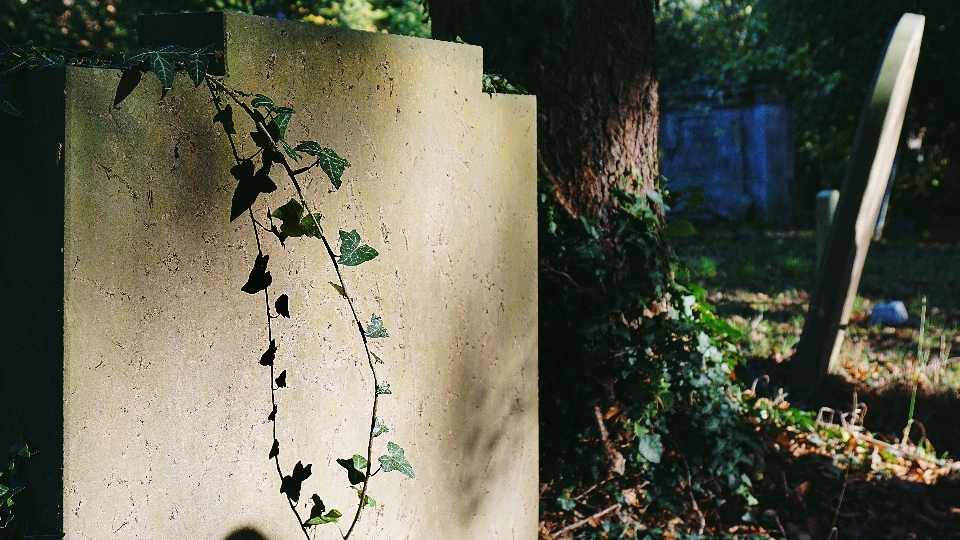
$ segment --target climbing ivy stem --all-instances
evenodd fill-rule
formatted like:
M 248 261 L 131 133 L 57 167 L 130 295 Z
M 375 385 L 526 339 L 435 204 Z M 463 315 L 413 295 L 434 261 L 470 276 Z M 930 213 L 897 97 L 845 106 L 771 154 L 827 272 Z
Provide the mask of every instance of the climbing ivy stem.
M 379 399 L 379 382 L 366 334 L 352 298 L 349 293 L 336 256 L 315 214 L 311 210 L 298 180 L 297 175 L 310 169 L 314 166 L 299 170 L 292 169 L 284 154 L 279 150 L 278 145 L 267 128 L 250 107 L 238 93 L 228 87 L 219 79 L 208 74 L 206 78 L 208 82 L 225 92 L 240 107 L 254 123 L 259 133 L 269 142 L 270 150 L 279 160 L 296 191 L 300 203 L 307 215 L 310 216 L 334 268 L 343 296 L 347 302 L 361 338 L 367 362 L 373 378 L 373 399 L 366 458 L 367 465 L 356 513 L 346 534 L 342 534 L 343 540 L 348 540 L 361 516 L 365 504 L 366 494 L 371 476 L 372 458 L 372 450 Z M 288 499 L 305 535 L 309 536 L 295 507 Z M 267 302 L 268 328 L 270 327 L 269 301 Z M 271 393 L 275 392 L 272 381 L 273 367 L 271 365 Z M 278 472 L 281 472 L 278 457 L 276 457 Z M 276 425 L 274 421 L 274 435 L 276 432 Z
M 348 540 L 358 521 L 365 506 L 365 501 L 369 480 L 371 476 L 372 449 L 379 396 L 378 390 L 379 383 L 366 334 L 359 317 L 352 298 L 349 293 L 338 262 L 329 242 L 315 215 L 309 207 L 300 184 L 296 178 L 296 173 L 290 166 L 285 156 L 278 151 L 276 143 L 261 122 L 251 115 L 252 119 L 257 123 L 258 130 L 265 135 L 272 145 L 272 149 L 279 157 L 281 163 L 296 191 L 300 203 L 313 222 L 325 247 L 329 258 L 334 267 L 343 295 L 349 306 L 363 344 L 367 362 L 372 374 L 374 392 L 370 428 L 368 435 L 367 464 L 363 485 L 359 497 L 358 507 L 348 532 L 343 536 L 343 540 Z
M 271 410 L 273 415 L 272 428 L 273 441 L 277 441 L 277 427 L 276 410 L 277 412 L 275 377 L 276 377 L 275 366 L 272 361 L 269 366 L 270 370 Z M 269 290 L 269 285 L 263 291 L 268 334 L 267 339 L 269 343 L 273 344 L 272 329 L 272 321 L 273 317 L 271 314 Z M 251 208 L 248 211 L 255 237 L 259 256 L 263 256 L 262 246 L 258 229 L 257 228 L 258 223 L 255 218 Z M 303 521 L 293 501 L 288 496 L 286 499 L 302 530 L 307 540 L 311 540 L 306 528 L 303 525 Z M 279 461 L 279 454 L 273 457 L 278 475 L 282 483 L 283 477 L 282 468 Z

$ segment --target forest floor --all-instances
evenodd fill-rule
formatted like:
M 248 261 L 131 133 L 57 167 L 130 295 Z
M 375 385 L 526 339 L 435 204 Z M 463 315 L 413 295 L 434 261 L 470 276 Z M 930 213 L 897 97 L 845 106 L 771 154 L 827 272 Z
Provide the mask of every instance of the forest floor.
M 712 531 L 732 538 L 761 533 L 777 538 L 806 539 L 960 539 L 960 469 L 949 457 L 960 456 L 960 307 L 960 240 L 919 231 L 915 236 L 896 236 L 871 244 L 848 333 L 840 354 L 840 368 L 807 403 L 792 405 L 820 416 L 806 431 L 791 425 L 768 448 L 764 477 L 756 486 L 755 523 Z M 809 292 L 815 277 L 815 239 L 813 231 L 712 225 L 699 227 L 700 234 L 672 242 L 692 281 L 705 287 L 718 313 L 746 335 L 740 347 L 748 363 L 737 375 L 768 408 L 787 410 L 791 397 L 781 392 L 792 350 L 800 335 Z M 903 301 L 911 318 L 899 328 L 870 325 L 870 311 L 875 304 L 895 300 Z M 910 435 L 903 440 L 914 400 Z M 919 344 L 922 314 L 924 319 L 923 345 Z

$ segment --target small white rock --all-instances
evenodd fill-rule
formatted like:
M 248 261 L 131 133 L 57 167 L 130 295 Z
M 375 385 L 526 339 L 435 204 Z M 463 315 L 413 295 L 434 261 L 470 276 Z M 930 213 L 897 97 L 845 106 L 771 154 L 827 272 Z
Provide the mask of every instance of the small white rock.
M 898 326 L 907 322 L 908 316 L 906 308 L 902 301 L 892 301 L 890 302 L 877 304 L 873 309 L 871 315 L 870 324 L 876 324 Z

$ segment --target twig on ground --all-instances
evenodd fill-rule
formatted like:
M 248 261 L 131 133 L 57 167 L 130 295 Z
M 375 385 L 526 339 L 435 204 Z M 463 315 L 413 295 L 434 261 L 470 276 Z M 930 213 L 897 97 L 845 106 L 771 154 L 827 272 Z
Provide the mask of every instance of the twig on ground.
M 607 457 L 610 474 L 623 475 L 626 467 L 626 460 L 622 454 L 618 451 L 614 442 L 610 439 L 609 434 L 604 423 L 603 413 L 598 402 L 594 402 L 594 411 L 598 427 Z
M 590 516 L 580 520 L 550 535 L 554 538 L 565 533 L 575 530 L 585 525 L 590 521 L 601 517 L 620 507 L 620 502 Z

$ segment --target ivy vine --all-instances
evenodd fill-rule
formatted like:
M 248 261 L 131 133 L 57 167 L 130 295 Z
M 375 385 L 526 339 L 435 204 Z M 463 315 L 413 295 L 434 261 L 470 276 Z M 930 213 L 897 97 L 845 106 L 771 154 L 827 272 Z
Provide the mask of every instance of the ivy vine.
M 347 531 L 338 529 L 343 540 L 352 536 L 365 508 L 377 505 L 369 493 L 371 478 L 380 472 L 398 472 L 412 479 L 416 475 L 401 446 L 389 440 L 374 469 L 374 442 L 390 431 L 384 419 L 378 415 L 381 396 L 393 394 L 389 382 L 381 380 L 376 367 L 385 363 L 373 349 L 371 341 L 390 337 L 382 319 L 374 313 L 365 325 L 344 279 L 343 268 L 359 266 L 379 256 L 375 248 L 363 242 L 357 230 L 338 231 L 339 245 L 336 253 L 329 236 L 321 224 L 322 216 L 311 209 L 298 178 L 316 167 L 322 170 L 336 191 L 342 186 L 344 173 L 352 165 L 333 150 L 315 141 L 288 141 L 286 129 L 296 110 L 278 105 L 270 97 L 257 93 L 249 93 L 227 86 L 222 79 L 207 72 L 212 60 L 223 54 L 212 46 L 196 48 L 168 46 L 138 50 L 130 54 L 113 55 L 99 52 L 46 49 L 29 44 L 11 47 L 0 44 L 0 111 L 19 117 L 23 114 L 11 91 L 12 75 L 25 69 L 64 65 L 122 70 L 115 105 L 129 96 L 145 72 L 153 72 L 161 82 L 164 96 L 173 86 L 177 71 L 187 74 L 195 87 L 206 84 L 215 113 L 213 119 L 228 135 L 235 163 L 230 172 L 236 181 L 229 219 L 233 221 L 247 214 L 257 244 L 257 256 L 241 291 L 250 295 L 262 295 L 265 305 L 267 343 L 258 363 L 268 369 L 272 408 L 267 417 L 272 426 L 273 442 L 267 458 L 274 462 L 280 490 L 305 537 L 309 540 L 311 529 L 326 524 L 339 524 L 345 513 L 335 508 L 327 509 L 319 494 L 312 494 L 309 516 L 302 516 L 298 509 L 304 482 L 312 476 L 312 465 L 298 460 L 292 468 L 281 466 L 281 449 L 277 435 L 278 393 L 288 388 L 287 369 L 278 372 L 278 348 L 272 320 L 291 317 L 289 295 L 280 293 L 272 302 L 271 288 L 274 284 L 270 271 L 269 255 L 263 252 L 265 238 L 272 236 L 284 249 L 292 237 L 321 242 L 337 279 L 328 284 L 346 302 L 364 352 L 364 359 L 372 377 L 369 395 L 371 406 L 367 444 L 363 452 L 335 461 L 346 470 L 348 482 L 359 498 Z M 277 191 L 273 176 L 284 177 L 294 188 L 296 196 L 258 219 L 252 207 L 261 195 Z M 235 106 L 253 126 L 250 136 L 257 149 L 251 156 L 241 155 L 235 140 L 238 133 L 234 116 Z M 0 494 L 12 502 L 12 488 Z
M 22 440 L 10 446 L 8 460 L 5 465 L 0 471 L 0 530 L 12 525 L 15 517 L 16 501 L 15 496 L 25 489 L 26 485 L 20 475 L 21 467 L 20 463 L 22 459 L 31 457 L 32 453 L 26 442 Z
M 577 538 L 594 539 L 637 535 L 645 519 L 663 512 L 677 516 L 696 514 L 689 524 L 692 539 L 702 537 L 707 517 L 752 503 L 750 469 L 762 460 L 762 449 L 752 440 L 734 371 L 743 361 L 735 346 L 742 335 L 714 313 L 703 288 L 689 282 L 685 268 L 663 245 L 666 231 L 660 218 L 674 198 L 666 189 L 639 191 L 637 177 L 627 177 L 610 193 L 617 205 L 608 218 L 609 234 L 587 220 L 568 217 L 555 201 L 552 185 L 540 181 L 540 333 L 541 451 L 555 457 L 541 466 L 541 477 L 552 480 L 541 496 L 543 513 L 558 522 L 581 523 Z M 581 521 L 579 517 L 612 506 L 621 512 Z M 625 503 L 625 494 L 635 497 L 634 504 Z M 651 528 L 652 537 L 664 532 Z M 673 233 L 684 232 L 678 224 Z

